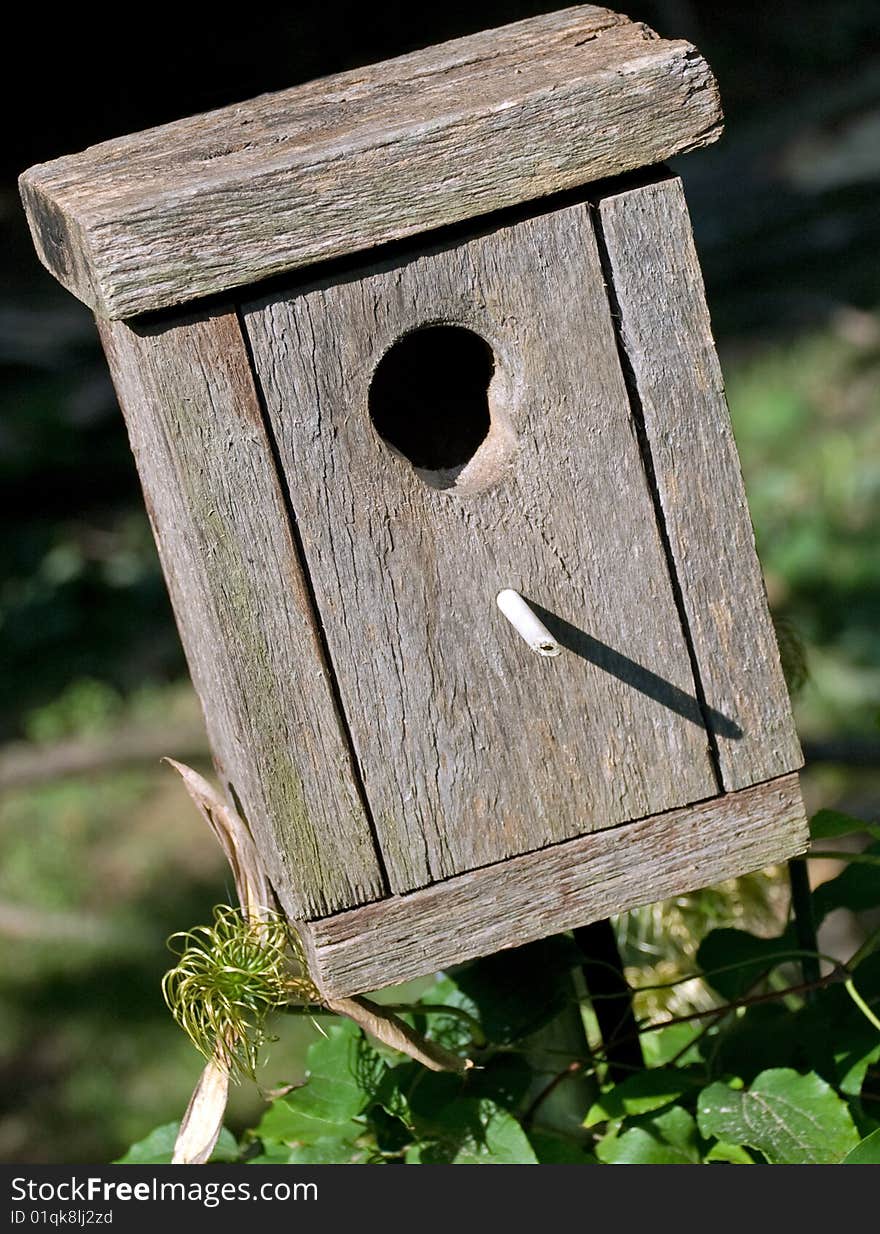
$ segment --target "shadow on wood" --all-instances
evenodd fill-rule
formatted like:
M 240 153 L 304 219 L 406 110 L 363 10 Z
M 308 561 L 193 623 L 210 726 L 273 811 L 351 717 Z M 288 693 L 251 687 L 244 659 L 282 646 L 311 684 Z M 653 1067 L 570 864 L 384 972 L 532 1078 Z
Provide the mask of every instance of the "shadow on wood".
M 614 676 L 697 726 L 706 727 L 707 718 L 711 722 L 712 730 L 730 739 L 740 739 L 744 733 L 735 721 L 710 707 L 703 708 L 698 700 L 670 682 L 588 634 L 529 598 L 528 602 L 559 643 L 566 649 Z

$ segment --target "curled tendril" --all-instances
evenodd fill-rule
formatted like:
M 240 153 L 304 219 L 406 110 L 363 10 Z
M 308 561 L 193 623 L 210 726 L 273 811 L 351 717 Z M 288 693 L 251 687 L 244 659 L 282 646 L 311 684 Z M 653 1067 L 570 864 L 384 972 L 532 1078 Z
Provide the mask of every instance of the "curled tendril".
M 205 1058 L 218 1060 L 231 1076 L 254 1076 L 260 1048 L 271 1039 L 264 1030 L 267 1016 L 293 1002 L 308 1005 L 318 1004 L 320 995 L 309 977 L 298 936 L 279 915 L 263 920 L 249 920 L 238 910 L 222 904 L 214 908 L 214 924 L 171 935 L 167 945 L 180 956 L 178 964 L 163 976 L 163 996 L 174 1018 Z

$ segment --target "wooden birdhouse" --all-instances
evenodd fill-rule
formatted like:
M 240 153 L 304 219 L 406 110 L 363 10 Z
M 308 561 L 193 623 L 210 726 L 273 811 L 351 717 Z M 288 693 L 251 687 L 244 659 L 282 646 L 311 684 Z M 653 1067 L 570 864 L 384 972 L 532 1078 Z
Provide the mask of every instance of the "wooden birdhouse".
M 661 161 L 716 139 L 722 119 L 714 77 L 695 49 L 604 9 L 581 5 L 110 142 L 32 169 L 21 178 L 24 201 L 41 260 L 95 314 L 129 431 L 175 612 L 222 781 L 251 828 L 283 908 L 300 926 L 315 980 L 330 995 L 373 989 L 762 867 L 805 850 L 808 836 L 795 772 L 802 761 L 768 611 L 682 186 Z

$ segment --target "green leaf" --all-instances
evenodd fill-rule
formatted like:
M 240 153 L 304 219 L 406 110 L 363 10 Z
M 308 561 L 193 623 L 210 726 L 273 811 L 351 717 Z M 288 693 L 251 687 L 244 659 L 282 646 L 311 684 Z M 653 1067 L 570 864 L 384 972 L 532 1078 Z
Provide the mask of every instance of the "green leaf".
M 249 1165 L 324 1164 L 365 1164 L 367 1150 L 347 1140 L 326 1138 L 318 1140 L 313 1144 L 293 1147 L 280 1144 L 273 1144 L 270 1149 L 248 1160 Z
M 750 1007 L 733 1019 L 715 1039 L 717 1043 L 713 1055 L 713 1070 L 716 1074 L 737 1076 L 748 1085 L 764 1070 L 785 1067 L 801 1072 L 815 1071 L 835 1089 L 851 1097 L 860 1092 L 868 1067 L 880 1057 L 880 1035 L 855 1005 L 841 983 L 816 991 L 811 1003 L 792 1010 L 781 1003 L 761 1004 Z M 880 1006 L 880 954 L 873 954 L 859 965 L 856 975 L 859 990 L 870 1006 Z
M 603 1094 L 590 1109 L 584 1121 L 584 1126 L 590 1127 L 604 1121 L 652 1112 L 672 1103 L 694 1087 L 694 1083 L 684 1071 L 655 1069 L 640 1072 L 628 1077 Z
M 411 1062 L 388 1068 L 384 1073 L 368 1107 L 370 1118 L 374 1120 L 379 1110 L 420 1136 L 430 1127 L 436 1112 L 461 1097 L 465 1082 L 461 1076 L 448 1073 L 429 1072 L 420 1064 Z
M 782 935 L 768 940 L 737 929 L 725 928 L 711 931 L 703 940 L 697 952 L 697 961 L 705 976 L 707 983 L 726 999 L 733 1000 L 741 997 L 770 969 L 790 958 L 786 953 L 797 949 L 791 928 Z
M 829 809 L 822 809 L 810 819 L 810 833 L 813 840 L 833 838 L 858 832 L 867 833 L 876 839 L 880 840 L 880 826 L 862 820 L 841 812 Z
M 869 1067 L 880 1061 L 880 1040 L 871 1048 L 861 1052 L 854 1050 L 837 1058 L 843 1063 L 850 1062 L 849 1066 L 844 1068 L 839 1085 L 840 1089 L 845 1095 L 853 1097 L 860 1095 Z
M 721 1141 L 717 1141 L 704 1157 L 704 1162 L 708 1163 L 717 1162 L 722 1162 L 730 1164 L 755 1164 L 754 1159 L 744 1148 Z
M 373 1098 L 374 1104 L 382 1109 L 389 1115 L 404 1122 L 408 1125 L 412 1125 L 412 1116 L 407 1095 L 423 1073 L 423 1068 L 414 1062 L 387 1068 L 383 1075 Z
M 864 1139 L 843 1158 L 842 1164 L 863 1164 L 880 1165 L 880 1129 L 874 1131 Z
M 806 1067 L 818 1072 L 837 1089 L 849 1096 L 856 1096 L 860 1092 L 868 1067 L 880 1057 L 880 1034 L 856 1006 L 842 985 L 836 984 L 818 992 L 813 1002 L 792 1017 L 791 1031 L 806 1061 Z M 880 954 L 875 953 L 862 962 L 856 970 L 855 979 L 860 994 L 872 1006 L 880 1005 Z
M 398 1118 L 388 1114 L 380 1105 L 374 1105 L 368 1113 L 368 1127 L 375 1141 L 376 1150 L 381 1154 L 397 1155 L 409 1147 L 415 1138 L 412 1128 Z
M 431 1137 L 407 1152 L 407 1164 L 538 1164 L 537 1156 L 519 1122 L 508 1112 L 490 1101 L 462 1097 L 440 1110 L 433 1121 Z
M 435 1013 L 424 1016 L 418 1026 L 426 1035 L 454 1052 L 466 1050 L 471 1044 L 474 1031 L 462 1017 Z M 418 1013 L 419 1004 L 447 1006 L 465 1011 L 480 1024 L 479 1006 L 458 986 L 453 978 L 443 975 L 436 980 L 433 985 L 422 994 L 413 1008 L 413 1016 Z
M 701 1134 L 734 1144 L 759 1150 L 771 1164 L 817 1164 L 838 1162 L 857 1144 L 858 1136 L 847 1106 L 826 1082 L 813 1072 L 803 1076 L 788 1068 L 763 1071 L 747 1091 L 735 1090 L 722 1083 L 712 1084 L 699 1095 L 698 1119 Z
M 323 1138 L 345 1138 L 352 1141 L 364 1132 L 364 1125 L 353 1120 L 339 1121 L 322 1117 L 321 1102 L 316 1102 L 314 1108 L 309 1108 L 309 1098 L 305 1095 L 294 1103 L 287 1098 L 275 1102 L 265 1114 L 254 1131 L 268 1149 L 270 1144 L 279 1143 L 288 1146 L 300 1143 L 314 1143 Z
M 246 1165 L 277 1165 L 288 1164 L 291 1151 L 290 1146 L 279 1142 L 267 1142 L 264 1146 L 263 1151 L 257 1155 L 247 1158 Z
M 812 899 L 817 923 L 821 922 L 830 912 L 842 907 L 858 912 L 880 906 L 880 878 L 875 867 L 867 864 L 850 863 L 838 876 L 820 885 L 813 893 Z M 867 855 L 880 856 L 880 844 L 874 843 L 865 850 Z
M 661 1067 L 675 1057 L 680 1056 L 680 1065 L 686 1065 L 691 1062 L 699 1060 L 699 1048 L 697 1044 L 692 1051 L 686 1048 L 689 1043 L 694 1043 L 701 1033 L 704 1025 L 698 1021 L 687 1023 L 670 1025 L 663 1029 L 643 1033 L 640 1039 L 646 1066 L 650 1068 Z
M 291 1150 L 287 1159 L 287 1164 L 363 1164 L 367 1151 L 344 1139 L 319 1139 L 314 1144 L 295 1147 Z
M 571 971 L 584 960 L 580 950 L 570 938 L 559 935 L 513 950 L 502 951 L 455 972 L 452 979 L 469 1001 L 468 1010 L 474 1009 L 489 1041 L 498 1044 L 510 1044 L 532 1034 L 555 1018 L 570 1003 L 572 996 Z
M 716 1039 L 717 1043 L 713 1058 L 712 1070 L 715 1075 L 736 1076 L 747 1084 L 754 1080 L 763 1071 L 776 1067 L 810 1070 L 814 1065 L 804 1052 L 803 1041 L 797 1030 L 799 1013 L 791 1010 L 780 1002 L 751 1006 L 731 1020 Z
M 180 1122 L 173 1122 L 154 1129 L 147 1137 L 131 1146 L 125 1155 L 113 1163 L 134 1165 L 171 1164 L 174 1146 L 180 1126 Z M 229 1131 L 224 1128 L 221 1132 L 214 1150 L 210 1158 L 210 1162 L 235 1162 L 239 1156 L 238 1144 Z
M 327 1036 L 311 1045 L 307 1055 L 308 1078 L 306 1083 L 272 1105 L 255 1131 L 264 1142 L 311 1144 L 324 1139 L 351 1141 L 363 1132 L 363 1124 L 354 1121 L 376 1094 L 387 1066 L 366 1042 L 358 1028 L 351 1021 L 340 1021 L 327 1028 Z
M 566 1137 L 543 1131 L 531 1131 L 528 1137 L 540 1164 L 575 1164 L 579 1165 L 598 1164 L 597 1158 L 581 1145 Z
M 609 1164 L 695 1164 L 701 1161 L 696 1124 L 693 1117 L 681 1107 L 673 1107 L 667 1111 L 648 1119 L 620 1134 L 613 1132 L 603 1138 L 596 1146 L 596 1154 L 601 1162 Z
M 413 1064 L 417 1074 L 406 1093 L 413 1125 L 420 1138 L 424 1138 L 434 1124 L 439 1112 L 462 1098 L 466 1082 L 461 1076 L 448 1073 L 429 1072 L 419 1065 Z
M 486 1098 L 513 1112 L 519 1108 L 535 1079 L 535 1071 L 521 1054 L 500 1053 L 488 1059 L 480 1068 L 470 1073 L 467 1078 L 467 1093 L 469 1097 Z

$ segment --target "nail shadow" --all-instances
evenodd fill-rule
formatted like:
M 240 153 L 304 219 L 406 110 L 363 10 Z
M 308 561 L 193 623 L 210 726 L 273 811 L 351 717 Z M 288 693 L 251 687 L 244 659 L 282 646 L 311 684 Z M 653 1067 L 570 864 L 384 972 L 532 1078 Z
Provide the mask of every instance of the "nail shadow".
M 705 729 L 707 719 L 714 734 L 730 739 L 740 739 L 744 733 L 736 722 L 713 708 L 701 705 L 697 699 L 661 677 L 544 608 L 529 598 L 528 603 L 558 642 L 566 649 L 630 686 L 694 724 Z

